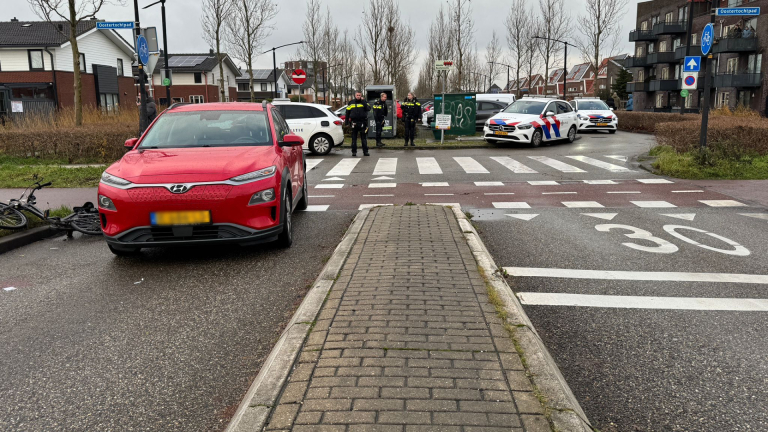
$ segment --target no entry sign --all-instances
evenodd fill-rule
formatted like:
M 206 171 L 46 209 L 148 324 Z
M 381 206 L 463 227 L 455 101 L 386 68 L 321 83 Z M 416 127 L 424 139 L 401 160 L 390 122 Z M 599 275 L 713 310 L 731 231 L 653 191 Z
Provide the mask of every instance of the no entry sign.
M 303 84 L 306 80 L 306 74 L 303 70 L 299 69 L 297 69 L 292 73 L 291 78 L 295 83 L 299 85 Z

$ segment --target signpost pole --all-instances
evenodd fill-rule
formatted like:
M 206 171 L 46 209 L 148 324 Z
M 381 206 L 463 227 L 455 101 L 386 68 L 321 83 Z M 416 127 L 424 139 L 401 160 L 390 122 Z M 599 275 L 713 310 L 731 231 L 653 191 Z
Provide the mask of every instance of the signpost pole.
M 688 20 L 687 25 L 686 44 L 685 55 L 686 57 L 690 56 L 690 49 L 692 33 L 693 11 L 692 12 L 693 4 L 689 3 L 686 7 L 686 12 Z M 681 115 L 684 115 L 685 111 L 685 100 L 683 100 L 681 104 Z
M 707 141 L 708 119 L 711 95 L 710 96 L 711 90 L 713 71 L 711 47 L 712 40 L 710 43 L 710 48 L 707 49 L 706 56 L 707 57 L 705 73 L 704 96 L 702 111 L 702 115 L 700 137 L 700 150 L 704 150 L 707 145 Z M 710 27 L 714 27 L 715 19 L 714 13 L 710 9 Z M 704 42 L 702 39 L 702 48 L 706 47 Z M 710 1 L 710 7 L 713 5 Z
M 165 1 L 166 0 L 162 0 L 161 4 L 162 26 L 163 35 L 164 55 L 164 64 L 166 72 L 165 75 L 170 80 L 169 56 L 167 43 L 166 26 Z M 166 100 L 167 106 L 171 106 L 172 104 L 170 85 L 169 81 L 167 86 L 166 84 Z
M 147 99 L 145 83 L 145 74 L 142 63 L 139 60 L 138 65 L 140 96 L 140 105 L 139 122 L 140 134 L 143 134 L 148 125 L 147 110 Z M 138 44 L 136 43 L 137 39 L 141 32 L 139 18 L 139 11 L 138 0 L 134 0 L 135 24 L 135 29 L 134 46 L 138 55 Z
M 445 82 L 447 79 L 447 71 L 448 70 L 444 71 L 444 78 L 442 82 L 442 90 L 441 109 L 441 115 L 444 115 L 445 105 Z M 441 128 L 441 146 L 444 142 L 444 136 L 445 130 Z

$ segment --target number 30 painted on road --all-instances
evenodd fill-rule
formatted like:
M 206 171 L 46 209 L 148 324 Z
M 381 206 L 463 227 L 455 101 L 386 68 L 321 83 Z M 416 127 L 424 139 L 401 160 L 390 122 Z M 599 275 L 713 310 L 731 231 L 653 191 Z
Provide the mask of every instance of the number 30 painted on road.
M 729 255 L 742 256 L 750 255 L 750 251 L 739 244 L 725 237 L 696 228 L 678 225 L 666 225 L 662 228 L 669 234 L 687 243 L 692 244 L 705 249 Z M 669 254 L 677 252 L 679 250 L 677 246 L 663 239 L 656 237 L 650 232 L 632 226 L 616 224 L 604 224 L 595 226 L 596 230 L 603 232 L 609 232 L 614 229 L 626 230 L 632 232 L 628 234 L 623 234 L 629 238 L 644 240 L 657 244 L 657 246 L 645 246 L 630 242 L 622 243 L 622 245 L 634 249 L 647 252 Z M 689 230 L 705 234 L 722 241 L 733 247 L 733 250 L 716 248 L 699 243 L 676 231 L 679 230 Z

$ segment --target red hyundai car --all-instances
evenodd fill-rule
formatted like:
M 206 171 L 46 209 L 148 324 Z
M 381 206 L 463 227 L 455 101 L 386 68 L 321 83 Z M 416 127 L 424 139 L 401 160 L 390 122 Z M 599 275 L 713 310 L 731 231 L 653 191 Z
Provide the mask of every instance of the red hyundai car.
M 110 250 L 117 255 L 129 255 L 138 252 L 141 248 L 209 243 L 238 243 L 246 245 L 276 240 L 286 247 L 290 247 L 293 241 L 291 215 L 294 209 L 304 210 L 308 204 L 306 173 L 302 138 L 293 134 L 278 110 L 269 104 L 233 103 L 175 105 L 163 112 L 150 126 L 140 139 L 128 139 L 124 145 L 131 150 L 103 173 L 98 189 L 98 200 L 102 226 Z

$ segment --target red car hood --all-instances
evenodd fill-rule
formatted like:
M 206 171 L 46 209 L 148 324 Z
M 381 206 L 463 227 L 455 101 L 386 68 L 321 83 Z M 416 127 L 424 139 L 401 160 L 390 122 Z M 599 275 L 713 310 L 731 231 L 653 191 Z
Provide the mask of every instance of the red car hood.
M 170 181 L 185 182 L 216 181 L 225 180 L 249 172 L 273 165 L 276 156 L 275 149 L 271 146 L 253 147 L 190 148 L 181 148 L 157 150 L 132 151 L 127 154 L 117 163 L 107 170 L 111 174 L 135 183 L 154 183 Z

